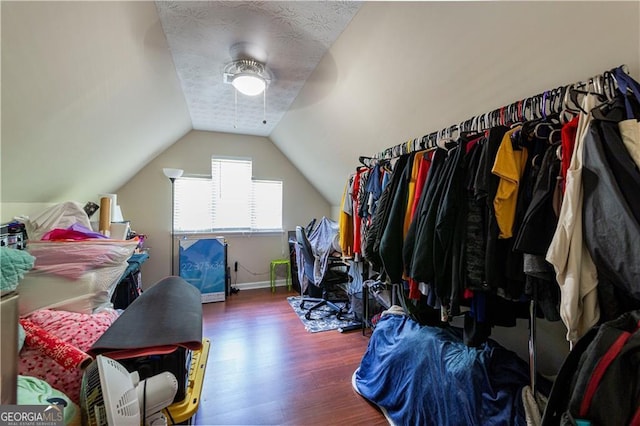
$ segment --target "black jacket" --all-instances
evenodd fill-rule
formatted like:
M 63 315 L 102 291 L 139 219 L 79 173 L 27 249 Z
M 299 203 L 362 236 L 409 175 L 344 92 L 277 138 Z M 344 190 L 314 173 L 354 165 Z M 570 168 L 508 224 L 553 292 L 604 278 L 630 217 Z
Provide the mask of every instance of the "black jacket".
M 629 154 L 622 140 L 618 127 L 619 121 L 625 118 L 623 101 L 619 98 L 612 106 L 599 109 L 594 117 L 584 141 L 584 153 L 582 174 L 584 191 L 583 216 L 584 239 L 598 271 L 599 280 L 609 282 L 636 300 L 640 301 L 640 210 L 640 171 Z

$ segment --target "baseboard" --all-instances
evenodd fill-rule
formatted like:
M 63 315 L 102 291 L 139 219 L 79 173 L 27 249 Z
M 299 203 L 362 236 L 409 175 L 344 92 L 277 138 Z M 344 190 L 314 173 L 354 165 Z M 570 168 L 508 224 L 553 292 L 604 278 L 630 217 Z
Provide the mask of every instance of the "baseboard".
M 259 281 L 256 282 L 232 284 L 232 287 L 236 287 L 240 290 L 245 290 L 265 288 L 270 288 L 270 281 Z M 286 287 L 286 279 L 277 279 L 276 282 L 276 287 Z

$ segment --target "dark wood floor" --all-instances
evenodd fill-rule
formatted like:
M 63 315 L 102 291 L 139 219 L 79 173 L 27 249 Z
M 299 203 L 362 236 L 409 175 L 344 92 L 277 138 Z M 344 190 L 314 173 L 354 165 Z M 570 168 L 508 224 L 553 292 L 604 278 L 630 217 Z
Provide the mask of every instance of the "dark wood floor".
M 285 299 L 289 295 L 295 295 L 280 287 L 275 295 L 268 289 L 244 290 L 227 298 L 226 302 L 203 304 L 203 334 L 212 340 L 200 405 L 194 421 L 199 425 L 388 425 L 382 413 L 354 391 L 351 385 L 351 376 L 358 366 L 369 340 L 359 331 L 344 333 L 333 331 L 308 333 Z

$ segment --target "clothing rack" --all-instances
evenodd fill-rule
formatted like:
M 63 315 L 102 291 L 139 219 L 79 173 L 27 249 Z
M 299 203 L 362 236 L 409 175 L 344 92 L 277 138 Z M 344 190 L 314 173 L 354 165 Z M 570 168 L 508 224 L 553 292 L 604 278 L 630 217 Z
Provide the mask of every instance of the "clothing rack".
M 614 74 L 616 69 L 620 69 L 628 74 L 628 67 L 624 64 L 585 80 L 555 88 L 473 117 L 435 132 L 429 133 L 421 137 L 406 141 L 377 153 L 372 157 L 361 156 L 358 161 L 367 167 L 379 160 L 388 160 L 417 151 L 434 149 L 449 141 L 455 140 L 460 133 L 479 133 L 498 126 L 509 126 L 515 123 L 540 119 L 557 114 L 563 114 L 569 111 L 579 111 L 580 105 L 578 97 L 590 92 L 600 93 L 608 99 L 612 99 L 615 95 L 618 86 Z
M 555 88 L 476 116 L 438 131 L 402 143 L 386 149 L 370 157 L 360 156 L 359 161 L 363 166 L 372 167 L 377 161 L 388 160 L 417 151 L 432 150 L 438 147 L 444 147 L 446 143 L 455 141 L 460 135 L 467 133 L 478 134 L 498 126 L 509 126 L 527 121 L 545 119 L 549 116 L 556 115 L 564 116 L 567 112 L 578 113 L 581 109 L 579 97 L 588 93 L 602 94 L 608 101 L 616 96 L 618 85 L 615 75 L 616 70 L 621 70 L 628 75 L 628 67 L 624 64 L 586 80 Z M 529 307 L 529 329 L 528 344 L 531 392 L 535 395 L 537 367 L 536 352 L 536 308 L 537 290 L 534 285 L 533 292 Z

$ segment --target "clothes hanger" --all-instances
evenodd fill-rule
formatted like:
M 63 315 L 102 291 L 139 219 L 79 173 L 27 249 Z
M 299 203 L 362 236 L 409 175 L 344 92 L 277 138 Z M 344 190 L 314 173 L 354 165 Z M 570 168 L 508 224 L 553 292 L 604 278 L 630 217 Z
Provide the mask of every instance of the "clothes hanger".
M 555 114 L 543 119 L 539 119 L 539 122 L 534 126 L 533 133 L 536 138 L 549 140 L 553 132 L 557 130 L 560 131 L 559 127 L 561 123 L 558 118 Z
M 523 121 L 531 121 L 533 118 L 532 114 L 530 119 L 528 112 L 531 113 L 531 108 L 532 98 L 525 98 L 523 101 L 522 106 L 522 110 L 521 112 Z
M 580 96 L 584 96 L 591 95 L 595 96 L 597 100 L 601 103 L 607 100 L 604 95 L 593 90 L 594 86 L 593 79 L 591 79 L 587 82 L 580 82 L 574 85 L 569 88 L 569 97 L 573 105 L 578 108 L 579 111 L 585 114 L 589 113 L 583 109 L 581 105 L 581 101 Z
M 561 130 L 556 128 L 551 131 L 547 139 L 547 142 L 551 145 L 561 142 Z
M 446 150 L 445 141 L 445 133 L 446 129 L 441 129 L 438 133 L 436 139 L 436 146 L 442 149 Z
M 604 92 L 607 98 L 611 100 L 615 98 L 618 92 L 617 80 L 616 80 L 614 75 L 612 71 L 606 71 L 603 75 L 604 81 Z
M 561 86 L 552 90 L 551 111 L 552 114 L 560 114 L 562 110 L 564 96 L 566 88 L 565 86 Z
M 442 134 L 439 134 L 439 139 L 438 137 L 437 144 L 439 147 L 448 151 L 452 148 L 451 143 L 455 143 L 457 139 L 457 135 L 454 137 L 453 131 L 458 132 L 458 126 L 454 125 L 447 128 L 441 130 Z
M 365 156 L 360 156 L 359 159 L 359 161 L 363 166 L 371 168 L 375 163 L 373 158 Z
M 543 118 L 542 111 L 542 94 L 539 94 L 532 97 L 532 116 L 533 120 L 538 120 L 542 118 Z

